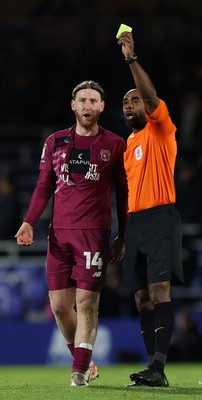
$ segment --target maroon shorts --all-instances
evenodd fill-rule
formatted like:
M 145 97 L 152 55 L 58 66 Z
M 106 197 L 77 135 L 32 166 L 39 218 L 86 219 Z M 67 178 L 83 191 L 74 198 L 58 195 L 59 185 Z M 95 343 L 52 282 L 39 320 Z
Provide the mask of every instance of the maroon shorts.
M 105 278 L 106 271 L 109 259 L 109 246 L 110 232 L 105 230 L 81 230 L 51 229 L 48 240 L 47 261 L 46 272 L 49 290 L 59 290 L 75 286 L 81 289 L 93 291 L 100 291 Z

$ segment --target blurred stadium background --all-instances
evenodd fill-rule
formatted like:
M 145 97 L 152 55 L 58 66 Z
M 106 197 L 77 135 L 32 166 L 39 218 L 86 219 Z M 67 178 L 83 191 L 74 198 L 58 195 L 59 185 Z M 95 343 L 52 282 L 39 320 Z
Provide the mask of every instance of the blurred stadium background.
M 35 228 L 35 245 L 28 249 L 18 247 L 13 238 L 25 214 L 37 179 L 39 160 L 44 139 L 54 131 L 71 125 L 75 120 L 70 107 L 71 91 L 78 82 L 87 79 L 97 80 L 104 87 L 106 95 L 106 108 L 99 123 L 127 139 L 128 132 L 122 117 L 122 97 L 134 84 L 115 37 L 119 26 L 122 22 L 132 26 L 136 43 L 136 51 L 142 64 L 151 76 L 159 96 L 166 100 L 171 114 L 178 129 L 177 134 L 179 152 L 176 168 L 177 203 L 182 217 L 184 234 L 183 241 L 183 256 L 185 276 L 185 286 L 172 288 L 172 296 L 176 314 L 176 327 L 169 355 L 169 361 L 202 361 L 202 180 L 201 176 L 202 156 L 202 2 L 195 0 L 146 0 L 136 1 L 102 0 L 0 0 L 0 80 L 1 84 L 0 97 L 0 334 L 0 364 L 65 364 L 71 362 L 65 345 L 57 329 L 50 310 L 45 274 L 46 239 L 50 213 L 49 205 Z M 121 265 L 111 265 L 109 269 L 100 304 L 100 326 L 95 352 L 95 361 L 105 364 L 120 362 L 146 362 L 133 296 L 121 290 Z M 112 195 L 112 238 L 117 234 L 114 210 L 115 199 Z M 123 348 L 123 342 L 128 344 Z

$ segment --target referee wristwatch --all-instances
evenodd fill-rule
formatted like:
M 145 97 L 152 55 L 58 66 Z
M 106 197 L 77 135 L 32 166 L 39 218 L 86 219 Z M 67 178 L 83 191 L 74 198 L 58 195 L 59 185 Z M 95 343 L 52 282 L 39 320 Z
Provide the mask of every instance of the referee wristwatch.
M 138 57 L 136 55 L 132 55 L 134 56 L 125 59 L 125 60 L 127 64 L 131 64 L 135 62 L 136 60 L 137 62 Z

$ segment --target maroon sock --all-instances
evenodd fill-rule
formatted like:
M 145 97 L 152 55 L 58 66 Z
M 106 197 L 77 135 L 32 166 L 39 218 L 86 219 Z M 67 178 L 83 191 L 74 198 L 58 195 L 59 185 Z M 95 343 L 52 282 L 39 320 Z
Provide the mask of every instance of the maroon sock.
M 74 350 L 74 358 L 72 368 L 72 372 L 79 372 L 85 374 L 85 373 L 89 367 L 92 355 L 92 350 L 87 349 L 82 347 L 76 347 Z
M 74 357 L 74 344 L 72 341 L 71 343 L 67 343 L 67 347 L 68 347 L 73 357 Z

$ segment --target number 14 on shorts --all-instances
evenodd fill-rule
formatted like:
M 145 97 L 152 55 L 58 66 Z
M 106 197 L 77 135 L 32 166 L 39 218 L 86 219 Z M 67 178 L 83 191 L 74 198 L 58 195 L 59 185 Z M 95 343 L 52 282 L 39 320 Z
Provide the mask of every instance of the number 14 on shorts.
M 101 270 L 103 265 L 103 261 L 101 256 L 100 258 L 100 252 L 95 252 L 94 256 L 91 252 L 87 251 L 83 253 L 86 258 L 86 269 L 90 269 L 91 266 L 97 266 L 98 270 Z M 97 277 L 101 276 L 101 271 L 97 272 L 92 276 L 97 276 Z

